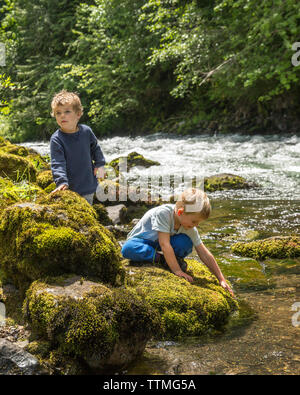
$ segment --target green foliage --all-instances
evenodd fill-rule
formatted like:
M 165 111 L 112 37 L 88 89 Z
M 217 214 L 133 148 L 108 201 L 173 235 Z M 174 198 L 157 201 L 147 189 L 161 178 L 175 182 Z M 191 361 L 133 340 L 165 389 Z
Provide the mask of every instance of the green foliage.
M 144 1 L 125 0 L 121 2 L 117 0 L 110 1 L 106 0 L 96 0 L 94 5 L 81 4 L 77 11 L 76 33 L 77 37 L 71 48 L 75 54 L 72 63 L 67 63 L 61 66 L 67 72 L 65 77 L 80 89 L 85 92 L 88 98 L 88 114 L 92 123 L 96 126 L 98 133 L 104 134 L 114 130 L 133 129 L 148 116 L 153 116 L 157 111 L 156 102 L 163 90 L 160 83 L 160 76 L 153 75 L 152 68 L 147 66 L 147 59 L 150 55 L 154 37 L 145 29 L 145 25 L 139 18 L 140 8 Z
M 4 73 L 5 74 L 0 74 L 0 115 L 2 115 L 6 116 L 9 114 L 12 101 L 10 98 L 11 94 L 11 92 L 14 88 L 14 84 L 11 82 L 11 78 Z
M 299 67 L 294 67 L 290 61 L 294 53 L 292 46 L 300 37 L 300 12 L 297 0 L 268 0 L 260 4 L 253 0 L 217 0 L 213 1 L 181 0 L 111 0 L 78 1 L 55 0 L 7 0 L 0 2 L 0 41 L 5 41 L 7 49 L 7 65 L 3 71 L 14 84 L 13 96 L 5 94 L 5 100 L 12 99 L 10 115 L 10 138 L 21 141 L 32 139 L 48 138 L 56 126 L 50 115 L 50 101 L 54 93 L 63 88 L 79 92 L 85 109 L 82 121 L 90 123 L 98 136 L 115 132 L 170 130 L 184 133 L 202 124 L 207 126 L 210 121 L 238 120 L 260 116 L 265 120 L 273 112 L 279 114 L 288 110 L 288 115 L 297 117 L 297 104 L 300 98 L 299 85 Z
M 8 3 L 11 7 L 10 12 L 5 15 L 2 21 L 2 28 L 4 32 L 8 50 L 6 68 L 13 81 L 18 81 L 12 105 L 10 118 L 12 139 L 22 141 L 26 140 L 46 138 L 56 125 L 49 116 L 50 110 L 50 101 L 54 92 L 65 86 L 60 79 L 60 72 L 56 67 L 64 58 L 69 44 L 73 39 L 72 29 L 75 22 L 73 14 L 79 1 L 69 2 L 65 0 L 56 1 L 44 0 L 35 0 L 29 3 L 24 0 L 16 0 Z

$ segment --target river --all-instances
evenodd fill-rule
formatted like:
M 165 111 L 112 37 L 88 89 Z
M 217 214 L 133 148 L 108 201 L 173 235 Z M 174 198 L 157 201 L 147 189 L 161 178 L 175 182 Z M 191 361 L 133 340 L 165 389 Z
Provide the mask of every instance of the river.
M 117 137 L 101 139 L 100 143 L 107 161 L 134 151 L 142 154 L 147 158 L 158 161 L 160 165 L 145 169 L 138 168 L 130 172 L 131 179 L 137 181 L 145 174 L 168 176 L 182 173 L 200 177 L 223 173 L 238 174 L 258 187 L 247 190 L 235 190 L 209 193 L 213 209 L 212 217 L 198 228 L 203 241 L 214 254 L 222 270 L 231 283 L 242 307 L 241 314 L 232 317 L 224 331 L 199 338 L 186 339 L 181 341 L 150 342 L 147 346 L 144 355 L 123 373 L 130 374 L 300 374 L 300 287 L 300 259 L 295 259 L 258 261 L 232 255 L 230 245 L 237 241 L 247 241 L 277 235 L 299 234 L 300 214 L 299 210 L 300 194 L 300 137 L 295 135 L 280 136 L 276 135 L 261 136 L 229 135 L 173 136 L 156 134 L 148 136 L 132 138 L 128 137 Z M 42 154 L 49 154 L 49 142 L 44 142 L 21 144 L 32 147 Z

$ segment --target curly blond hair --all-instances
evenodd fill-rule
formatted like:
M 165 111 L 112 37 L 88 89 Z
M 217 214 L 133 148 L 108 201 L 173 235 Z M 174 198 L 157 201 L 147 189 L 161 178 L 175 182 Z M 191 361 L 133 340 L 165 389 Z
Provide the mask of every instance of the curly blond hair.
M 54 95 L 54 96 L 51 103 L 51 107 L 52 111 L 51 112 L 51 116 L 55 117 L 55 112 L 58 106 L 68 104 L 72 105 L 73 109 L 76 113 L 83 113 L 83 107 L 82 107 L 80 99 L 77 93 L 73 92 L 69 92 L 66 90 L 61 90 L 61 91 Z

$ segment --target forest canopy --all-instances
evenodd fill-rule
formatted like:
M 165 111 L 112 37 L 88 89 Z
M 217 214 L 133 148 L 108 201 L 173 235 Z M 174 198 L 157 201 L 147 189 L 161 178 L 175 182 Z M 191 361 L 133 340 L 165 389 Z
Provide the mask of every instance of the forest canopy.
M 82 121 L 91 125 L 97 136 L 108 136 L 114 134 L 134 134 L 159 131 L 178 133 L 200 133 L 207 130 L 259 132 L 270 131 L 283 132 L 296 131 L 299 123 L 300 67 L 291 63 L 296 54 L 293 44 L 300 41 L 300 7 L 296 0 L 268 0 L 261 2 L 254 0 L 92 0 L 88 1 L 46 0 L 0 0 L 0 42 L 6 45 L 6 65 L 0 67 L 0 117 L 10 126 L 5 132 L 11 140 L 20 141 L 48 139 L 57 126 L 50 115 L 50 102 L 53 95 L 63 88 L 80 93 L 84 109 Z

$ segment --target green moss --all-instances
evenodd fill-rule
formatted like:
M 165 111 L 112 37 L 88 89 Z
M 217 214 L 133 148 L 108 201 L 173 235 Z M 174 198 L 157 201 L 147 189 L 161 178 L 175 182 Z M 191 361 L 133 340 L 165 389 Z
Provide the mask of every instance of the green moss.
M 39 173 L 36 179 L 36 183 L 43 189 L 44 189 L 49 186 L 49 185 L 53 183 L 53 178 L 51 170 L 46 170 Z
M 266 239 L 249 242 L 248 243 L 238 242 L 231 246 L 232 251 L 238 255 L 251 257 L 262 260 L 268 257 L 273 258 L 285 258 L 296 257 L 300 256 L 300 237 L 296 236 L 289 236 L 285 237 L 271 237 Z
M 193 272 L 194 283 L 190 283 L 183 279 L 178 277 L 166 270 L 157 267 L 153 267 L 145 265 L 140 267 L 134 266 L 128 266 L 129 274 L 128 287 L 136 290 L 143 295 L 150 304 L 160 314 L 162 328 L 161 332 L 154 334 L 158 338 L 175 338 L 201 335 L 211 328 L 218 328 L 223 326 L 226 322 L 231 311 L 235 310 L 238 306 L 236 301 L 221 287 L 205 266 L 194 260 L 187 260 L 189 269 Z
M 37 171 L 33 164 L 26 158 L 20 156 L 9 154 L 4 152 L 0 148 L 0 176 L 3 177 L 9 178 L 14 181 L 18 181 L 27 180 L 31 182 L 35 182 L 36 178 Z
M 32 148 L 28 148 L 18 145 L 17 145 L 11 143 L 7 140 L 2 139 L 2 143 L 0 145 L 0 150 L 5 153 L 14 155 L 22 157 L 27 159 L 33 165 L 36 170 L 40 171 L 44 170 L 49 169 L 49 165 L 47 161 L 37 152 L 33 149 Z
M 156 165 L 160 165 L 160 163 L 159 162 L 148 159 L 146 159 L 143 155 L 139 154 L 136 152 L 132 152 L 127 155 L 127 157 L 120 157 L 113 160 L 109 163 L 109 166 L 113 167 L 118 175 L 119 171 L 119 167 L 120 161 L 124 160 L 125 158 L 127 161 L 127 169 L 125 170 L 129 171 L 132 167 L 137 166 L 139 166 L 147 168 Z
M 109 217 L 106 209 L 104 205 L 100 203 L 96 203 L 98 204 L 94 204 L 93 207 L 97 214 L 97 218 L 99 222 L 103 225 L 111 225 L 112 223 L 111 219 Z
M 220 174 L 212 176 L 208 177 L 205 177 L 204 182 L 204 190 L 207 192 L 213 192 L 217 190 L 238 189 L 242 189 L 249 188 L 249 185 L 244 178 L 236 175 L 226 174 Z
M 25 350 L 34 355 L 41 358 L 44 358 L 48 356 L 51 349 L 50 342 L 48 341 L 42 340 L 36 341 L 37 340 L 30 342 L 25 348 Z
M 56 184 L 53 182 L 44 189 L 45 193 L 48 193 L 49 194 L 56 189 Z
M 55 279 L 47 283 L 35 281 L 27 291 L 23 309 L 25 316 L 35 333 L 51 343 L 51 348 L 57 350 L 63 354 L 86 360 L 89 365 L 97 364 L 99 366 L 108 362 L 117 344 L 127 339 L 131 339 L 138 334 L 143 338 L 143 348 L 152 334 L 158 327 L 158 317 L 154 310 L 133 291 L 129 291 L 125 289 L 110 289 L 100 283 L 79 282 L 78 278 L 74 280 L 69 277 L 65 280 L 64 285 L 57 285 Z M 71 295 L 70 286 L 74 287 Z
M 44 193 L 41 188 L 34 184 L 24 181 L 17 183 L 12 182 L 12 181 L 5 178 L 0 177 L 0 208 L 2 209 L 12 204 L 17 202 L 32 201 L 36 200 L 38 196 L 42 196 Z
M 219 265 L 225 277 L 233 283 L 236 288 L 244 290 L 261 290 L 270 288 L 274 287 L 274 283 L 271 278 L 267 276 L 262 267 L 255 259 L 247 258 L 217 258 L 218 265 Z
M 54 195 L 41 197 L 37 203 L 18 203 L 5 209 L 0 218 L 0 258 L 2 262 L 2 268 L 8 277 L 12 279 L 17 287 L 23 286 L 29 282 L 49 275 L 69 273 L 99 277 L 105 282 L 115 283 L 121 281 L 122 275 L 122 269 L 120 259 L 120 247 L 112 234 L 98 222 L 96 213 L 90 205 L 83 198 L 71 191 L 64 191 Z

